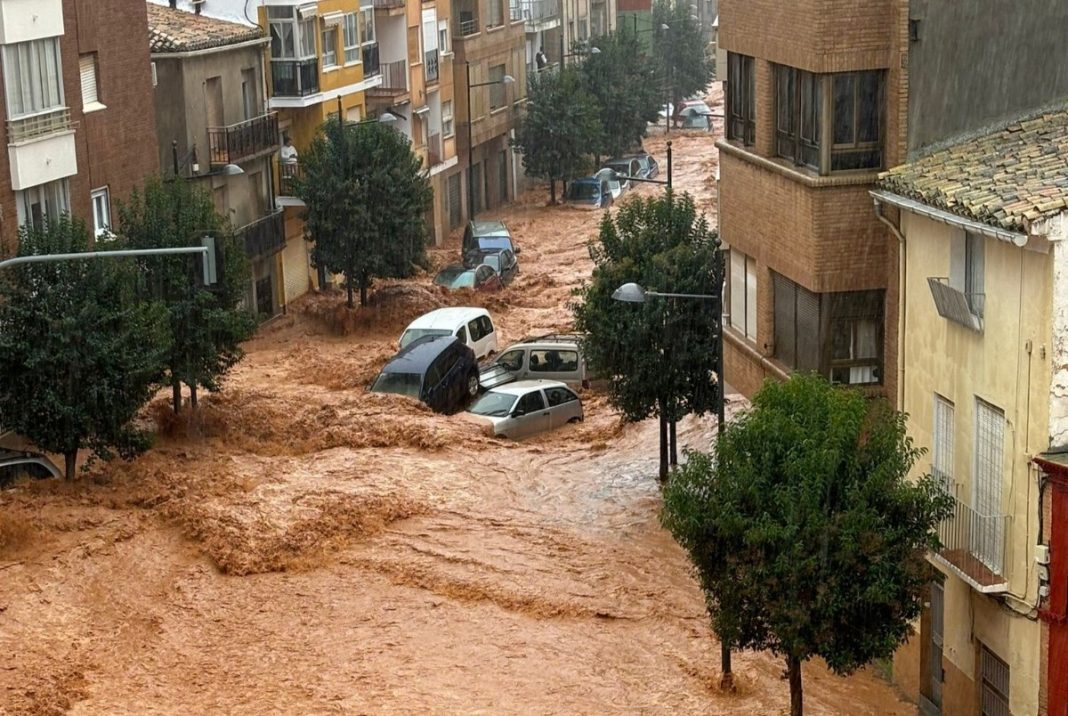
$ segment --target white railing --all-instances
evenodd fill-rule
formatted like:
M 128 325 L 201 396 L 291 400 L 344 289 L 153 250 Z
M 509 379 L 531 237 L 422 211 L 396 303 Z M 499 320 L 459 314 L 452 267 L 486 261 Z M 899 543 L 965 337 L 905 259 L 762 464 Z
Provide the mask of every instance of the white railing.
M 7 120 L 7 133 L 8 143 L 14 143 L 54 133 L 71 129 L 72 125 L 69 107 L 57 107 L 30 115 Z
M 956 569 L 976 588 L 984 592 L 1001 591 L 1007 587 L 1009 572 L 1006 557 L 1008 551 L 1011 520 L 1010 515 L 984 515 L 961 500 L 958 493 L 954 498 L 953 514 L 939 526 L 939 535 L 942 546 L 938 556 Z M 959 492 L 959 485 L 955 491 Z

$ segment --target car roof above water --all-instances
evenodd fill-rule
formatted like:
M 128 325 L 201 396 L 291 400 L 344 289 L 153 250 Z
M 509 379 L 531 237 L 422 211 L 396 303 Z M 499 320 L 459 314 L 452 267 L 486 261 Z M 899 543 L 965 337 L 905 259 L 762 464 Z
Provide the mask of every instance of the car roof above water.
M 382 373 L 422 373 L 442 353 L 454 343 L 459 342 L 459 339 L 451 335 L 446 336 L 434 336 L 421 338 L 413 342 L 396 354 L 382 369 Z
M 471 222 L 471 229 L 473 237 L 502 236 L 511 236 L 507 227 L 503 222 L 496 220 L 476 220 Z
M 458 326 L 480 316 L 489 316 L 487 309 L 476 307 L 446 307 L 429 312 L 417 318 L 410 323 L 406 330 L 413 329 L 454 329 Z
M 512 395 L 521 396 L 535 389 L 543 389 L 557 387 L 568 388 L 567 384 L 559 381 L 549 380 L 524 380 L 503 384 L 493 388 L 492 391 Z

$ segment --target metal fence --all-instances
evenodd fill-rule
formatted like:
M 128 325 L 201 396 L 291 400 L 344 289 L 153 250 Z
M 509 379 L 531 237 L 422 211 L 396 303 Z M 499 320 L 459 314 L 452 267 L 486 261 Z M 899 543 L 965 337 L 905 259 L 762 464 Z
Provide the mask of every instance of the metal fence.
M 319 89 L 318 59 L 313 58 L 304 60 L 271 60 L 271 67 L 273 92 L 275 96 L 296 97 L 317 93 Z
M 208 127 L 210 164 L 215 165 L 222 165 L 239 161 L 278 148 L 278 131 L 277 114 L 269 113 L 245 121 L 224 127 Z
M 1009 576 L 1006 561 L 1008 538 L 1010 531 L 1011 517 L 1007 515 L 983 515 L 962 500 L 958 494 L 954 498 L 953 514 L 939 526 L 939 535 L 942 546 L 940 556 L 976 581 L 982 587 L 1006 582 Z M 960 485 L 954 490 L 959 493 Z
M 58 107 L 31 115 L 7 120 L 7 132 L 8 142 L 12 143 L 70 129 L 72 125 L 69 107 Z

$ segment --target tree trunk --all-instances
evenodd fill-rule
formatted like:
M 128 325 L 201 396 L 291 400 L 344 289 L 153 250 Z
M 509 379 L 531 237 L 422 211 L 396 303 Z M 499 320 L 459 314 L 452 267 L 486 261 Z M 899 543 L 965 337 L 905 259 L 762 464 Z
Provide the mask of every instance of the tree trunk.
M 669 457 L 671 466 L 674 467 L 678 465 L 677 440 L 676 420 L 672 418 L 669 423 L 669 445 L 670 453 Z
M 367 302 L 367 295 L 369 284 L 369 279 L 366 273 L 361 275 L 360 282 L 360 303 L 361 307 L 366 306 Z
M 791 697 L 791 716 L 803 716 L 803 696 L 801 666 L 801 660 L 793 656 L 787 656 L 787 664 Z
M 661 402 L 660 407 L 660 413 L 658 417 L 659 425 L 659 478 L 661 482 L 666 481 L 668 474 L 668 447 L 667 442 L 668 438 L 667 421 L 663 413 L 663 405 Z
M 195 411 L 197 408 L 197 382 L 188 383 L 190 390 L 191 400 L 190 398 L 191 409 Z
M 556 197 L 556 184 L 555 179 L 550 178 L 550 205 L 556 205 L 557 202 Z
M 346 277 L 347 302 L 347 306 L 350 310 L 355 307 L 354 300 L 354 292 L 353 283 L 351 278 Z
M 172 404 L 174 413 L 179 414 L 181 407 L 181 382 L 179 378 L 172 374 L 171 380 L 172 394 Z
M 724 692 L 734 692 L 736 689 L 734 682 L 731 663 L 731 653 L 729 645 L 724 641 L 721 640 L 721 669 L 720 690 Z
M 76 469 L 76 462 L 78 450 L 76 449 L 64 453 L 65 465 L 65 479 L 70 481 L 75 479 Z

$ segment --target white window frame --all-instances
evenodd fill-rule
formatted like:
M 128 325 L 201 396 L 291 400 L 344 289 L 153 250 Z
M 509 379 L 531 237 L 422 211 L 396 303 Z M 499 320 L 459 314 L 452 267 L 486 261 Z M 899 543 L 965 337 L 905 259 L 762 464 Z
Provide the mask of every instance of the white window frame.
M 338 27 L 335 25 L 327 25 L 324 23 L 320 30 L 320 36 L 322 59 L 322 66 L 323 70 L 335 68 L 340 66 L 338 52 Z M 332 36 L 333 42 L 329 42 L 329 36 Z
M 449 29 L 448 19 L 441 19 L 438 25 L 438 47 L 440 55 L 450 55 L 452 51 L 451 48 L 451 41 Z
M 342 23 L 343 30 L 342 34 L 343 44 L 343 58 L 345 66 L 357 64 L 362 62 L 362 53 L 359 29 L 358 12 L 350 12 L 345 14 Z
M 100 101 L 99 94 L 98 61 L 98 56 L 96 52 L 82 54 L 79 58 L 79 68 L 83 107 L 83 113 L 87 113 L 106 109 L 105 105 Z
M 955 408 L 953 402 L 936 393 L 934 397 L 934 405 L 932 425 L 932 474 L 948 492 L 954 482 L 954 430 Z
M 453 101 L 449 100 L 441 103 L 442 125 L 442 137 L 446 138 L 454 136 L 455 131 L 455 127 L 453 109 Z
M 91 203 L 93 215 L 93 221 L 96 239 L 111 239 L 114 235 L 111 230 L 111 218 L 109 189 L 105 186 L 91 191 Z
M 49 220 L 58 219 L 61 215 L 70 213 L 69 181 L 65 178 L 34 186 L 24 190 L 15 192 L 18 226 L 24 226 L 31 218 L 32 201 L 43 205 L 42 218 Z
M 755 259 L 731 247 L 729 261 L 729 291 L 730 323 L 731 327 L 750 341 L 755 343 L 757 339 L 757 276 Z
M 61 50 L 58 36 L 7 45 L 3 47 L 3 71 L 7 116 L 11 120 L 50 113 L 65 106 Z M 54 71 L 54 78 L 46 75 L 49 70 Z M 46 60 L 47 67 L 41 66 L 42 57 Z
M 364 20 L 360 34 L 361 47 L 364 47 L 375 44 L 377 35 L 375 25 L 374 12 L 373 7 L 364 7 L 360 9 L 359 13 L 364 16 Z
M 994 518 L 994 539 L 984 539 L 982 543 L 971 550 L 992 571 L 1001 574 L 1004 560 L 1004 524 L 1002 520 L 1002 491 L 1004 475 L 1004 463 L 1005 415 L 1001 409 L 976 397 L 975 402 L 975 439 L 972 494 L 972 509 L 982 517 Z

